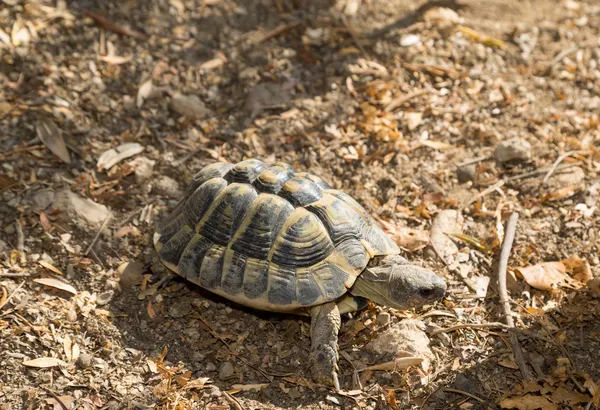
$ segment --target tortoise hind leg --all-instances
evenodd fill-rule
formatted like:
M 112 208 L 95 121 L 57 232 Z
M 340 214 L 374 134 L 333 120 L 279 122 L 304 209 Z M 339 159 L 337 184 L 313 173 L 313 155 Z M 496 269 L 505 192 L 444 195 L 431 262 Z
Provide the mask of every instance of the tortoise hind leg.
M 329 302 L 324 304 L 316 306 L 311 309 L 311 371 L 313 378 L 316 382 L 335 387 L 336 391 L 340 390 L 338 375 L 338 334 L 341 324 L 341 317 L 338 307 L 335 302 Z
M 159 289 L 166 287 L 172 281 L 178 277 L 177 275 L 165 266 L 163 264 L 160 260 L 159 256 L 155 249 L 152 249 L 151 253 L 146 257 L 145 271 L 153 274 L 149 279 L 149 282 L 153 284 Z

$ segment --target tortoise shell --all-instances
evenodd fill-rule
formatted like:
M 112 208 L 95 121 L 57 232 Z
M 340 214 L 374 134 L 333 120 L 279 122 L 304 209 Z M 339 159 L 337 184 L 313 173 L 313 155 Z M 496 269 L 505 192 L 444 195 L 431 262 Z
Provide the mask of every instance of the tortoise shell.
M 220 162 L 208 165 L 195 175 L 179 204 L 159 227 L 154 238 L 154 244 L 160 260 L 166 267 L 188 280 L 210 291 L 247 306 L 260 309 L 278 311 L 291 311 L 335 300 L 346 293 L 372 257 L 399 253 L 399 249 L 361 205 L 348 195 L 333 188 L 321 178 L 305 172 L 297 172 L 285 163 L 266 164 L 254 158 L 234 164 Z

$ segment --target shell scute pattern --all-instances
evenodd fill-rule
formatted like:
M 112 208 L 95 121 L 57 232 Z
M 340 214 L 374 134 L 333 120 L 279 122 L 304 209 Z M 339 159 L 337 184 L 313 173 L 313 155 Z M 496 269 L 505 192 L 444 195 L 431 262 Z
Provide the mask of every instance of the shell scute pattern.
M 319 304 L 336 299 L 343 295 L 363 270 L 372 256 L 399 252 L 398 248 L 359 204 L 348 195 L 334 189 L 320 177 L 304 172 L 297 172 L 285 163 L 266 164 L 258 160 L 248 160 L 235 164 L 217 163 L 207 166 L 195 175 L 182 200 L 158 230 L 154 245 L 165 265 L 190 281 L 221 295 L 248 306 L 283 311 Z

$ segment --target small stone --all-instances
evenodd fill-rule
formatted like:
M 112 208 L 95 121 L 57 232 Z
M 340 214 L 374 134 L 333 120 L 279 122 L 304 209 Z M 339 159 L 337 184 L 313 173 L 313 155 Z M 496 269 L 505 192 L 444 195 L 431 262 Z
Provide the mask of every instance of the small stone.
M 412 319 L 407 319 L 395 324 L 379 334 L 375 339 L 368 343 L 367 348 L 380 355 L 391 355 L 395 357 L 412 356 L 421 357 L 425 360 L 421 364 L 425 370 L 429 367 L 430 363 L 434 356 L 429 347 L 430 341 L 427 335 L 424 331 L 426 327 L 424 323 L 420 321 Z
M 104 292 L 98 295 L 97 298 L 96 303 L 101 306 L 104 305 L 108 304 L 112 299 L 114 295 L 114 291 L 110 291 Z
M 216 370 L 216 367 L 214 363 L 210 362 L 209 361 L 206 365 L 206 371 L 211 372 Z
M 176 113 L 191 119 L 204 119 L 210 117 L 213 113 L 196 95 L 186 95 L 178 93 L 175 93 L 172 98 L 170 104 L 170 109 Z
M 465 183 L 471 181 L 475 181 L 476 177 L 476 168 L 477 168 L 475 164 L 471 164 L 473 165 L 468 165 L 461 167 L 457 169 L 457 175 L 459 183 Z
M 77 313 L 75 309 L 76 308 L 70 308 L 67 312 L 66 317 L 67 321 L 72 322 L 78 321 L 77 320 Z
M 420 36 L 412 34 L 409 34 L 404 36 L 400 39 L 400 45 L 403 47 L 407 47 L 421 43 Z
M 4 228 L 4 232 L 9 235 L 11 235 L 15 233 L 15 228 L 14 224 L 7 224 Z
M 218 375 L 219 379 L 224 380 L 228 379 L 233 376 L 235 371 L 232 363 L 228 361 L 221 363 L 219 370 L 219 374 Z
M 172 178 L 166 176 L 160 176 L 154 184 L 154 191 L 160 195 L 163 195 L 172 198 L 177 199 L 181 198 L 183 194 L 179 187 L 179 183 Z
M 377 316 L 376 320 L 376 324 L 381 327 L 384 326 L 385 326 L 390 323 L 391 317 L 389 313 L 387 312 L 382 312 Z
M 131 287 L 142 283 L 144 269 L 145 265 L 141 262 L 137 261 L 130 261 L 124 263 L 119 266 L 117 270 L 120 274 L 120 282 L 121 286 L 126 287 Z
M 502 163 L 513 162 L 523 162 L 529 160 L 531 157 L 531 144 L 526 140 L 518 138 L 514 138 L 509 140 L 503 141 L 497 146 L 494 152 L 494 157 L 497 161 Z
M 153 169 L 155 162 L 154 160 L 151 160 L 145 157 L 138 157 L 128 163 L 134 168 L 135 178 L 137 184 L 142 185 L 148 181 L 152 177 Z
M 108 208 L 89 199 L 80 196 L 67 189 L 58 191 L 51 206 L 51 213 L 57 211 L 59 218 L 62 222 L 72 222 L 83 227 L 87 227 L 98 230 L 109 214 Z
M 81 353 L 77 361 L 78 366 L 83 369 L 89 368 L 92 364 L 93 357 L 91 354 L 85 353 Z
M 579 167 L 575 167 L 555 172 L 550 178 L 548 182 L 552 189 L 558 189 L 565 188 L 571 186 L 580 186 L 584 182 L 585 176 L 585 172 L 583 168 Z

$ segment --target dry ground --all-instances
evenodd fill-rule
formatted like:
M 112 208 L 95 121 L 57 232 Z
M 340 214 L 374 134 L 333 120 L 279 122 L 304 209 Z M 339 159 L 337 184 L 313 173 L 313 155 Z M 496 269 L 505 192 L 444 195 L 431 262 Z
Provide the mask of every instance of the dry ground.
M 0 5 L 0 313 L 0 409 L 193 408 L 222 409 L 449 408 L 592 409 L 600 405 L 600 301 L 593 288 L 581 285 L 600 273 L 598 210 L 600 75 L 600 8 L 594 1 L 516 0 L 461 1 L 351 0 L 337 4 L 285 0 L 5 1 Z M 214 160 L 238 161 L 248 157 L 287 161 L 298 169 L 309 170 L 352 195 L 385 224 L 413 261 L 438 271 L 450 283 L 447 299 L 421 312 L 397 312 L 373 306 L 343 322 L 341 372 L 346 395 L 336 394 L 306 381 L 309 325 L 305 319 L 245 309 L 179 281 L 160 291 L 147 287 L 141 269 L 156 221 L 173 208 L 193 173 Z M 423 320 L 435 355 L 430 371 L 361 371 L 364 367 L 390 359 L 375 356 L 364 345 L 407 316 Z M 495 279 L 494 261 L 509 213 L 521 214 L 509 264 L 509 286 L 517 339 L 534 380 L 525 381 L 512 353 L 509 331 L 489 323 L 504 322 Z M 442 210 L 460 210 L 464 237 L 454 238 L 450 251 L 423 249 L 420 241 Z M 512 161 L 501 161 L 495 148 L 515 138 L 530 144 Z M 100 155 L 127 142 L 130 155 L 103 169 L 99 164 Z M 524 281 L 515 269 L 555 261 Z M 552 272 L 560 284 L 551 291 L 535 289 L 547 285 Z M 544 184 L 542 179 L 557 158 L 561 163 Z M 382 326 L 381 312 L 390 312 L 392 322 Z M 71 192 L 100 206 L 70 196 Z

